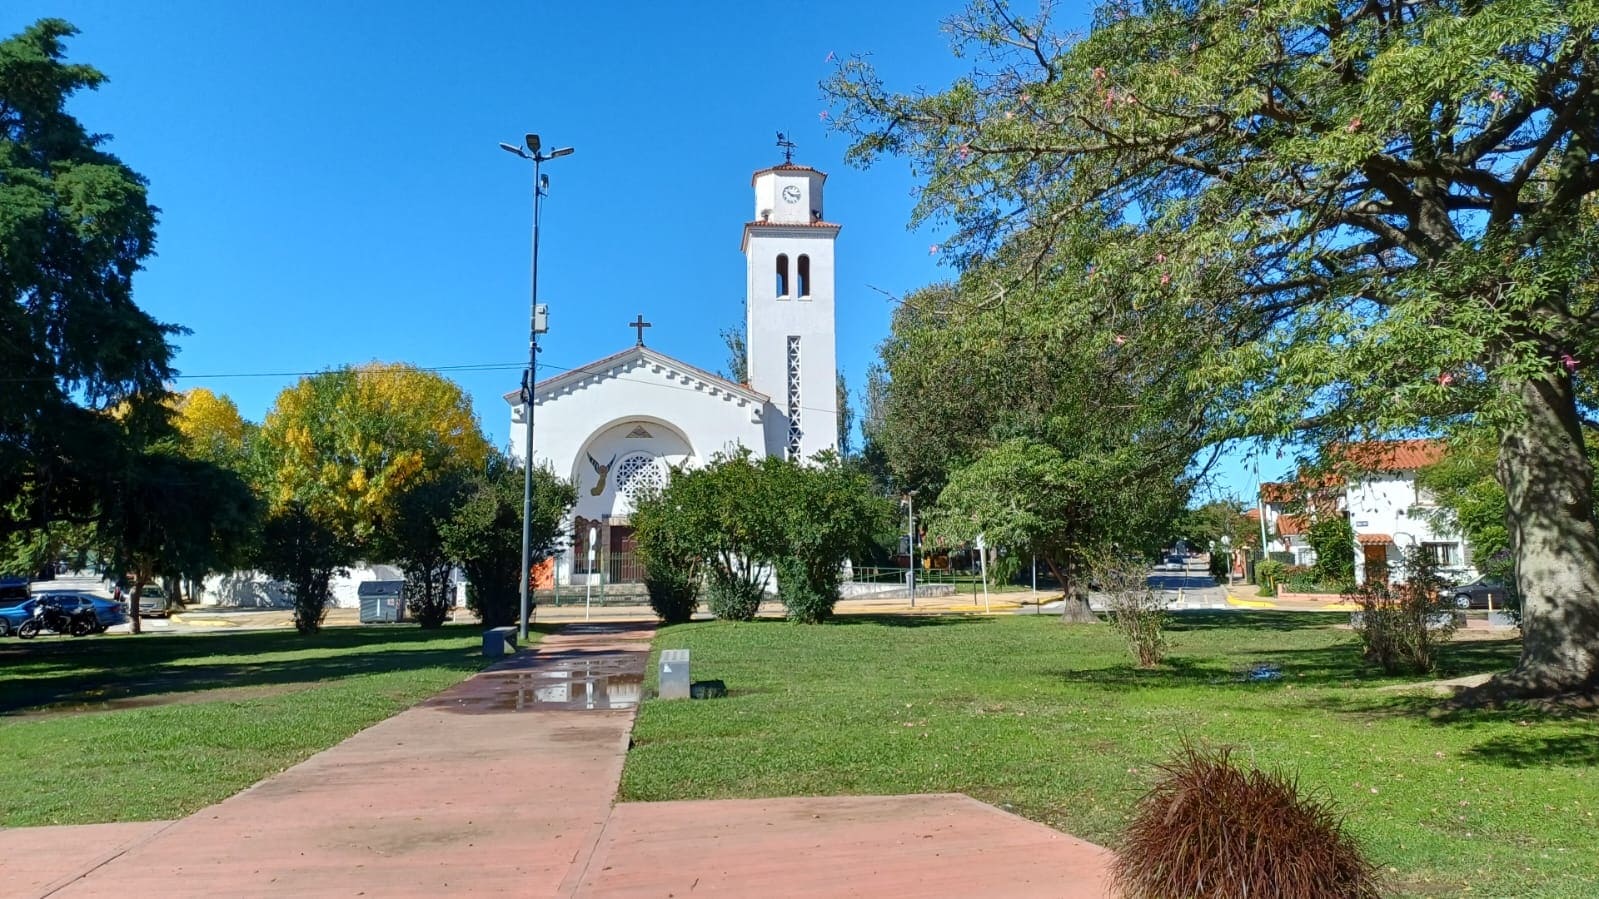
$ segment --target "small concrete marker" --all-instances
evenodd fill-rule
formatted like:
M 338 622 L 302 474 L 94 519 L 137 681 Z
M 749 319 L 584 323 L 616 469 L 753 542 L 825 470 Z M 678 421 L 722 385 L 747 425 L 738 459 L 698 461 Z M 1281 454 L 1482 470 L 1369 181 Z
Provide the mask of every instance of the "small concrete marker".
M 660 667 L 658 685 L 658 696 L 663 699 L 690 698 L 690 672 L 689 649 L 662 650 L 659 660 Z

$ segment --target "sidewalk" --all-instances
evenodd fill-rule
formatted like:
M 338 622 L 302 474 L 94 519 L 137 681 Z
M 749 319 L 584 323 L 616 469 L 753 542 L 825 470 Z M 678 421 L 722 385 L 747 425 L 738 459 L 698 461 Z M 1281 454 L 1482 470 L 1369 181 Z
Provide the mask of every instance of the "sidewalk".
M 569 624 L 534 647 L 249 789 L 179 821 L 0 831 L 5 895 L 66 897 L 191 896 L 645 896 L 692 895 L 1103 896 L 1108 851 L 960 795 L 841 797 L 614 804 L 654 623 Z M 9 873 L 22 859 L 38 861 L 25 875 Z
M 574 862 L 589 855 L 609 812 L 625 755 L 633 713 L 626 701 L 617 709 L 573 710 L 570 705 L 606 691 L 600 681 L 613 673 L 636 684 L 647 656 L 652 624 L 579 629 L 546 637 L 532 653 L 524 653 L 212 807 L 144 835 L 117 857 L 66 873 L 38 894 L 63 897 L 192 896 L 319 896 L 560 895 Z M 0 832 L 0 853 L 5 851 L 15 831 Z M 585 673 L 604 667 L 605 676 Z

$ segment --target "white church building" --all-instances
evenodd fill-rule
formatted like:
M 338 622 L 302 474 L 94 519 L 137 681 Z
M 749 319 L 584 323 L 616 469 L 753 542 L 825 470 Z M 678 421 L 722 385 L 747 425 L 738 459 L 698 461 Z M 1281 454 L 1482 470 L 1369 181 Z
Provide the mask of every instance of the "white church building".
M 790 160 L 753 174 L 754 216 L 743 225 L 742 249 L 746 260 L 746 335 L 748 384 L 739 384 L 645 346 L 643 316 L 634 323 L 638 333 L 635 345 L 535 384 L 532 393 L 535 429 L 532 461 L 573 482 L 579 499 L 570 516 L 568 549 L 536 574 L 540 586 L 639 582 L 644 572 L 633 561 L 630 517 L 635 496 L 663 484 L 672 466 L 696 466 L 743 446 L 758 456 L 806 459 L 823 450 L 837 450 L 834 248 L 840 225 L 825 220 L 823 194 L 826 174 Z M 511 455 L 525 460 L 525 404 L 520 390 L 504 394 L 511 409 Z M 596 538 L 590 563 L 589 533 Z

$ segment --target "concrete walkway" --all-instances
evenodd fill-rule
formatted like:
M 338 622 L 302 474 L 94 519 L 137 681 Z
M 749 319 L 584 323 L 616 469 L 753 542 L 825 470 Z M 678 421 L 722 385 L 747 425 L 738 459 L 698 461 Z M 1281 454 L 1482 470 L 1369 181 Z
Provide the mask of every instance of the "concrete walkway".
M 644 896 L 692 895 L 1103 896 L 1107 851 L 959 795 L 824 798 L 621 804 L 613 807 L 654 627 L 653 623 L 569 624 L 535 647 L 234 796 L 177 822 L 0 830 L 0 895 L 53 897 L 220 896 Z

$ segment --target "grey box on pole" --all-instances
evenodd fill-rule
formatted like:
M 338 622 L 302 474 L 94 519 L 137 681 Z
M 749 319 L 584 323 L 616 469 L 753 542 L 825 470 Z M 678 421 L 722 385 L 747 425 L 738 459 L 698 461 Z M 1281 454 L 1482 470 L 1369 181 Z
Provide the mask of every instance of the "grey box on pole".
M 690 698 L 690 671 L 689 650 L 685 649 L 662 650 L 659 660 L 658 696 L 663 699 Z

